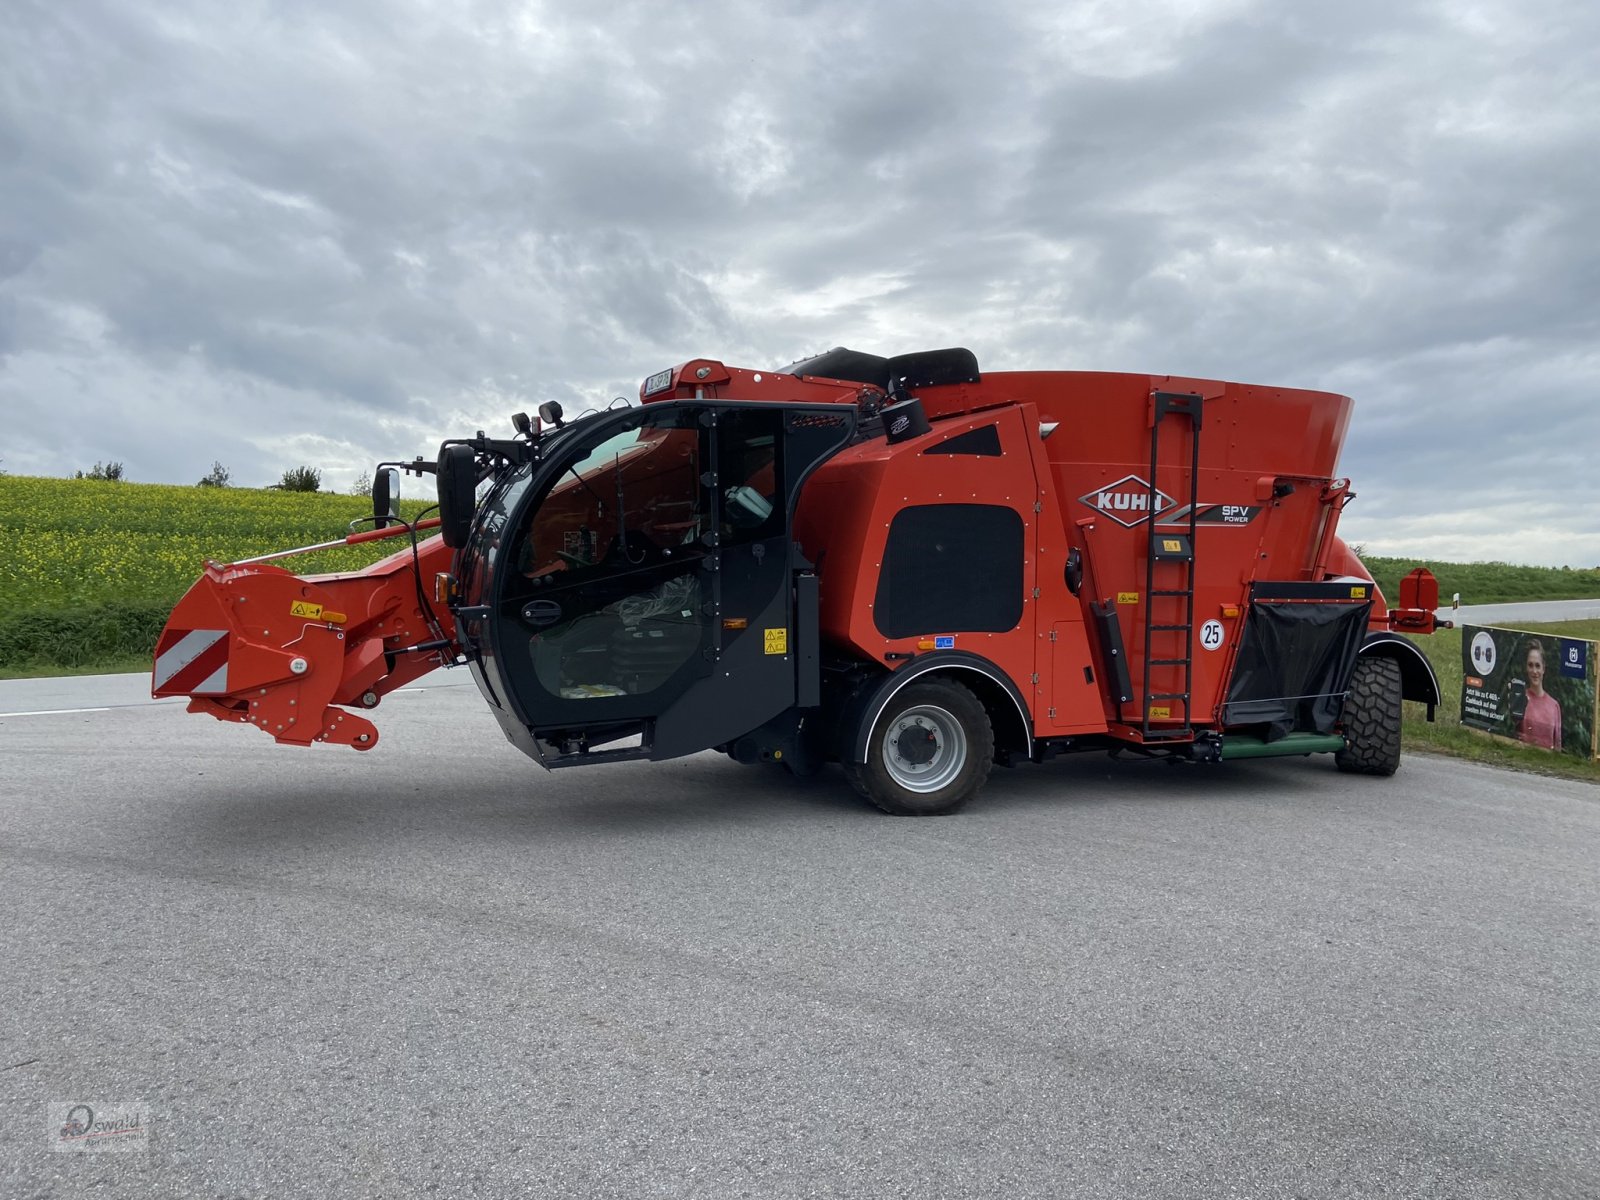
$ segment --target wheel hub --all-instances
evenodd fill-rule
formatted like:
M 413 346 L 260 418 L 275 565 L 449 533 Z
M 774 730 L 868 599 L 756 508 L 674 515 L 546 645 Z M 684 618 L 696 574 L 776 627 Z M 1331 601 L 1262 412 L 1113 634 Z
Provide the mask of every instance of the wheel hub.
M 893 782 L 908 791 L 924 794 L 935 792 L 951 783 L 961 772 L 967 760 L 967 739 L 959 721 L 950 711 L 935 705 L 918 705 L 903 712 L 893 719 L 881 735 L 880 745 L 883 765 Z
M 897 755 L 906 763 L 915 767 L 920 767 L 932 762 L 938 751 L 939 745 L 937 739 L 932 731 L 921 725 L 914 725 L 901 730 L 897 739 Z

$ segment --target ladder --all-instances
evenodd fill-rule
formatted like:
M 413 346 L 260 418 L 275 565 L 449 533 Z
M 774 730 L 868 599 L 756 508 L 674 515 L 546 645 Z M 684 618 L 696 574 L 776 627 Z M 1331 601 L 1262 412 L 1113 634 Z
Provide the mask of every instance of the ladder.
M 1153 392 L 1147 508 L 1150 520 L 1144 608 L 1145 658 L 1141 735 L 1145 741 L 1187 741 L 1193 738 L 1192 712 L 1195 545 L 1198 511 L 1198 471 L 1204 398 L 1197 394 Z M 1189 497 L 1179 516 L 1187 516 L 1183 528 L 1159 529 L 1157 473 L 1162 428 L 1167 417 L 1188 417 L 1190 428 L 1188 461 Z M 1153 709 L 1166 709 L 1154 720 L 1171 721 L 1174 706 L 1181 706 L 1182 725 L 1152 726 Z M 1182 681 L 1162 684 L 1168 690 L 1156 690 L 1158 677 Z M 1158 563 L 1163 573 L 1158 587 Z

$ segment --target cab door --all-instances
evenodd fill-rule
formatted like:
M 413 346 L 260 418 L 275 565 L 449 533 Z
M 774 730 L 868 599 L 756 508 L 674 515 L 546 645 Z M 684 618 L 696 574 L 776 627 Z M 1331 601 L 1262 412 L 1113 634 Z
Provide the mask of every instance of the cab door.
M 498 661 L 521 718 L 543 746 L 600 742 L 640 731 L 651 758 L 668 758 L 714 746 L 746 733 L 794 704 L 797 691 L 792 581 L 798 563 L 790 541 L 790 520 L 800 484 L 814 466 L 846 443 L 854 423 L 849 411 L 759 404 L 685 402 L 657 404 L 599 419 L 545 464 L 504 550 L 514 567 L 500 572 Z

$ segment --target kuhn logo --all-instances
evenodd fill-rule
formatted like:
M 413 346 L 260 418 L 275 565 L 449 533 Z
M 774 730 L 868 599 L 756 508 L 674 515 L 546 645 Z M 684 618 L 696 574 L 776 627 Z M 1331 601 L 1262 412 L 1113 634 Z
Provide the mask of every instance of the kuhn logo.
M 1138 475 L 1128 475 L 1122 479 L 1079 497 L 1081 502 L 1127 527 L 1132 527 L 1151 519 L 1151 492 L 1149 484 Z M 1159 516 L 1171 508 L 1175 502 L 1164 493 L 1157 490 L 1154 494 L 1154 512 Z

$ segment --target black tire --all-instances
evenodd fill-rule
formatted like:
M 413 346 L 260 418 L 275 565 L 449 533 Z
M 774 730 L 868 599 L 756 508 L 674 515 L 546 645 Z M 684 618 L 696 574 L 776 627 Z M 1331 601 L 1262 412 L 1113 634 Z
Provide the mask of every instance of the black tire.
M 908 684 L 891 698 L 868 733 L 866 763 L 845 763 L 847 778 L 862 796 L 887 813 L 905 816 L 934 816 L 955 813 L 980 791 L 993 765 L 994 737 L 987 711 L 970 689 L 946 680 L 936 679 Z
M 1401 758 L 1402 686 L 1400 666 L 1394 659 L 1379 657 L 1362 657 L 1357 661 L 1345 700 L 1342 718 L 1347 748 L 1334 754 L 1336 765 L 1341 772 L 1380 776 L 1394 775 Z

